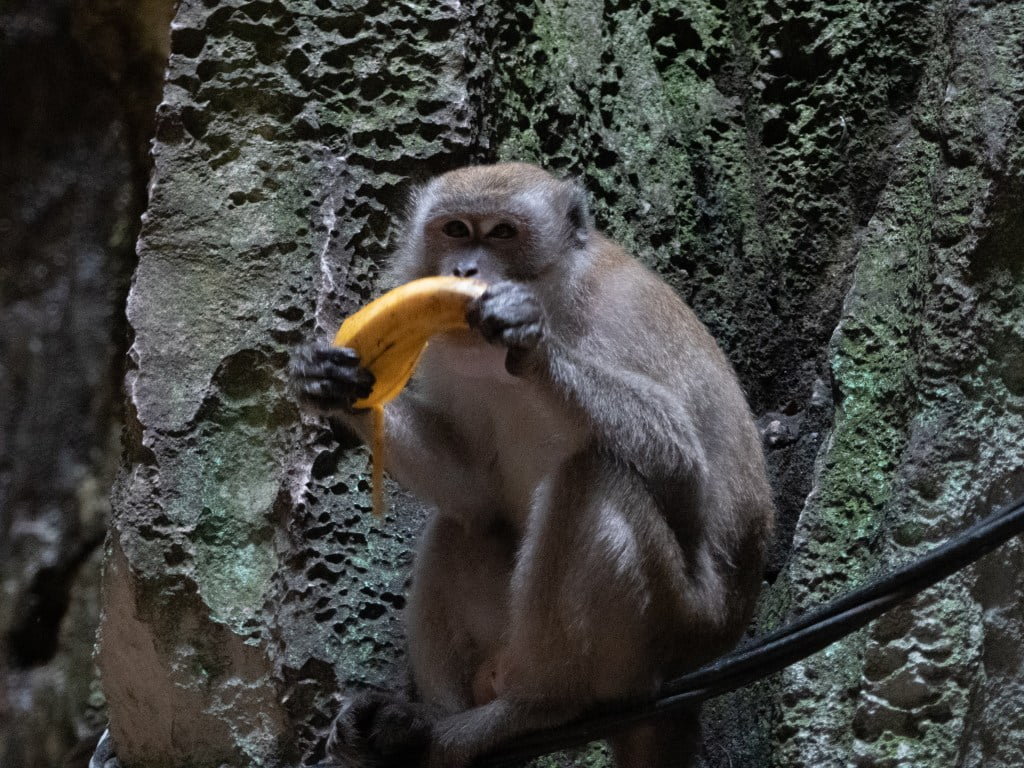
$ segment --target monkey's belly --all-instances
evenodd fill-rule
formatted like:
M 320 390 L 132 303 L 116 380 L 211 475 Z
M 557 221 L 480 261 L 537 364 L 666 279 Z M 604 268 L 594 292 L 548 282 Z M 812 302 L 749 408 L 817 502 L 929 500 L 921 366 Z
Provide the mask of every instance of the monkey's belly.
M 505 367 L 507 349 L 484 342 L 479 335 L 469 332 L 451 332 L 428 345 L 420 369 L 434 402 L 441 403 L 460 433 L 473 439 L 472 456 L 493 456 L 493 466 L 501 468 L 498 505 L 509 512 L 513 524 L 519 528 L 529 511 L 538 488 L 586 443 L 589 433 L 555 395 L 538 384 L 508 373 Z
M 498 465 L 503 468 L 501 477 L 504 500 L 516 519 L 517 526 L 521 531 L 523 522 L 535 503 L 537 494 L 553 476 L 558 474 L 567 461 L 585 445 L 589 435 L 582 425 L 569 419 L 565 408 L 548 393 L 530 387 L 522 391 L 506 391 L 501 394 L 506 407 L 495 413 L 496 450 L 498 455 Z

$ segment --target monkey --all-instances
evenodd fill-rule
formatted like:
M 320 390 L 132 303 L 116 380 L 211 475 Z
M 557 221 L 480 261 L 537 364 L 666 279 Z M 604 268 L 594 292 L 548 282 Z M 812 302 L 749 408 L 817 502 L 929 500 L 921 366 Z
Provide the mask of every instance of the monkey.
M 460 768 L 524 732 L 565 723 L 602 704 L 654 697 L 664 681 L 713 659 L 737 643 L 753 613 L 775 514 L 759 434 L 734 369 L 705 327 L 667 282 L 596 229 L 583 187 L 530 164 L 504 163 L 461 168 L 441 175 L 417 190 L 389 271 L 394 284 L 432 275 L 475 277 L 489 286 L 467 309 L 467 328 L 432 338 L 409 387 L 385 409 L 387 442 L 385 468 L 401 485 L 434 508 L 417 545 L 407 609 L 408 658 L 416 701 L 389 694 L 367 693 L 347 698 L 329 733 L 328 754 L 344 766 L 423 765 L 433 768 Z M 372 389 L 373 377 L 354 352 L 324 343 L 304 347 L 291 362 L 291 384 L 302 405 L 339 419 L 368 442 L 371 418 L 352 405 Z M 618 768 L 677 768 L 691 765 L 701 749 L 697 710 L 617 732 L 609 741 Z

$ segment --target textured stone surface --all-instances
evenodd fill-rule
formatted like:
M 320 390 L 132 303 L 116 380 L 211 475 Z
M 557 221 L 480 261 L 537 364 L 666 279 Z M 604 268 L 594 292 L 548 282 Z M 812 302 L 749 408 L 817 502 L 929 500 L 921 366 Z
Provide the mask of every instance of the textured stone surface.
M 167 85 L 158 113 L 155 178 L 127 312 L 134 336 L 128 385 L 131 407 L 129 458 L 114 501 L 114 528 L 100 656 L 114 739 L 122 756 L 136 764 L 264 764 L 316 752 L 315 736 L 333 714 L 339 686 L 393 683 L 400 656 L 400 623 L 412 538 L 422 512 L 397 499 L 390 520 L 376 521 L 370 515 L 365 453 L 322 423 L 303 423 L 283 390 L 283 370 L 292 346 L 328 330 L 372 293 L 406 181 L 471 158 L 476 111 L 470 50 L 480 44 L 468 21 L 473 5 L 278 3 L 183 3 L 174 22 Z M 121 661 L 127 649 L 147 664 L 147 696 L 137 696 L 133 674 Z
M 1024 492 L 1024 426 L 1020 368 L 1024 355 L 1024 292 L 1020 241 L 1024 191 L 1021 120 L 1024 103 L 1024 9 L 1018 4 L 952 3 L 928 8 L 920 25 L 936 32 L 912 109 L 891 151 L 892 166 L 877 206 L 858 235 L 857 269 L 831 349 L 838 402 L 836 422 L 800 526 L 785 584 L 795 605 L 810 605 L 940 542 L 998 503 Z M 856 635 L 785 673 L 777 759 L 779 765 L 864 766 L 943 765 L 1013 766 L 1024 762 L 1024 704 L 1019 686 L 1021 546 L 1015 541 L 977 567 L 950 579 Z M 1007 638 L 1018 637 L 1017 650 L 1008 656 Z
M 585 180 L 600 224 L 666 277 L 703 317 L 735 363 L 765 432 L 781 518 L 760 624 L 766 628 L 912 557 L 1024 488 L 1024 215 L 1024 4 L 959 0 L 618 2 L 402 3 L 289 0 L 190 1 L 179 8 L 155 147 L 156 169 L 128 311 L 132 334 L 128 450 L 115 497 L 100 657 L 116 745 L 133 765 L 264 765 L 315 757 L 339 687 L 393 685 L 402 680 L 401 616 L 412 543 L 424 510 L 395 492 L 387 521 L 370 516 L 365 450 L 294 410 L 284 392 L 283 369 L 291 346 L 326 332 L 375 291 L 408 183 L 471 160 L 530 159 Z M 709 766 L 1010 766 L 1022 763 L 1020 547 L 1013 544 L 833 648 L 707 710 Z
M 0 280 L 0 766 L 47 768 L 60 764 L 68 749 L 103 725 L 102 698 L 97 692 L 92 655 L 99 610 L 98 588 L 101 546 L 108 515 L 107 493 L 116 470 L 125 330 L 122 307 L 131 271 L 138 218 L 145 200 L 146 150 L 166 49 L 170 2 L 76 2 L 43 0 L 5 3 L 0 8 Z

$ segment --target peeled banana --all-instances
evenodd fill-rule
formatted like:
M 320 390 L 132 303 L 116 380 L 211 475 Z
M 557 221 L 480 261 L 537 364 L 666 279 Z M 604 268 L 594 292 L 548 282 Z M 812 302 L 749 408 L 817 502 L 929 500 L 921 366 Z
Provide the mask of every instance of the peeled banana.
M 430 337 L 438 333 L 467 327 L 465 317 L 469 303 L 484 292 L 487 283 L 472 279 L 449 276 L 434 276 L 411 281 L 386 293 L 347 318 L 340 327 L 333 341 L 334 345 L 352 348 L 359 354 L 361 364 L 374 374 L 376 381 L 369 396 L 354 402 L 354 408 L 371 408 L 373 420 L 373 438 L 371 444 L 373 459 L 373 505 L 376 515 L 382 515 L 384 508 L 382 474 L 384 450 L 384 429 L 383 406 L 399 394 L 409 380 Z

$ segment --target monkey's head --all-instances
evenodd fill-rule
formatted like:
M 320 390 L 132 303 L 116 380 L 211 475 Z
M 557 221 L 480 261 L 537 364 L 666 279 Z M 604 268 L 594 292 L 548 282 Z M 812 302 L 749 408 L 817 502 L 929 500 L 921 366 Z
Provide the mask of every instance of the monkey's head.
M 580 252 L 585 250 L 591 227 L 585 192 L 576 183 L 560 180 L 536 166 L 519 162 L 457 169 L 436 178 L 414 194 L 403 245 L 394 258 L 393 273 L 398 282 L 433 275 L 452 275 L 478 278 L 488 282 L 511 280 L 528 282 L 542 278 L 557 281 L 559 271 L 578 264 Z

